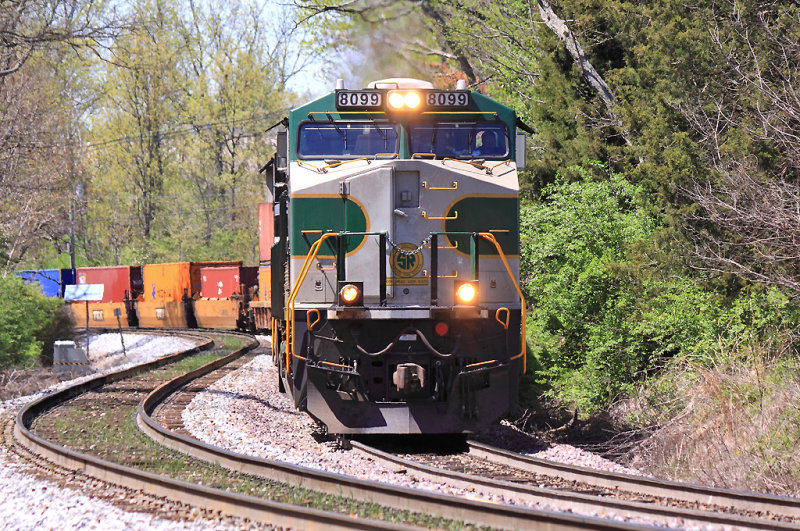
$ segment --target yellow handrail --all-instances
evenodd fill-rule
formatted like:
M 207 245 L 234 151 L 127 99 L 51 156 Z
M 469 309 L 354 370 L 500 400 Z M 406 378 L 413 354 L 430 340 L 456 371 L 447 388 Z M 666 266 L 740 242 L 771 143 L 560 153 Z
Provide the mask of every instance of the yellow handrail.
M 473 166 L 480 169 L 484 170 L 488 170 L 488 168 L 482 164 L 468 160 L 448 157 L 442 158 L 442 165 L 447 161 L 453 161 L 465 163 Z
M 422 211 L 422 217 L 427 220 L 454 220 L 458 218 L 458 211 L 454 211 L 454 216 L 449 217 L 447 216 L 443 216 L 439 217 L 433 216 L 429 217 L 426 211 Z
M 521 353 L 509 359 L 513 360 L 521 357 L 523 360 L 523 375 L 526 371 L 526 309 L 524 297 L 513 274 L 506 258 L 499 244 L 493 234 L 485 232 L 479 233 L 479 235 L 492 243 L 496 248 L 516 289 L 520 299 L 521 309 Z
M 487 167 L 487 174 L 492 175 L 494 169 L 504 164 L 508 164 L 512 161 L 509 159 L 507 159 L 503 161 L 489 167 Z
M 442 250 L 451 250 L 458 249 L 458 241 L 455 241 L 455 244 L 450 246 L 444 245 L 446 246 L 437 246 L 437 249 Z M 429 249 L 431 248 L 429 244 L 425 244 L 425 248 Z
M 428 190 L 457 190 L 458 188 L 458 183 L 457 181 L 453 181 L 451 186 L 447 187 L 435 187 L 429 186 L 427 181 L 422 181 L 422 187 Z
M 320 322 L 321 318 L 320 313 L 318 309 L 313 308 L 307 311 L 307 323 L 309 331 L 313 331 L 314 326 Z M 310 321 L 312 312 L 316 314 L 316 319 L 312 324 L 311 319 Z
M 324 365 L 348 369 L 353 369 L 353 367 L 352 366 L 334 363 L 332 362 L 322 361 L 321 363 Z
M 344 164 L 359 161 L 366 161 L 368 165 L 371 161 L 366 157 L 360 157 L 358 158 L 343 160 L 333 163 L 327 165 L 320 168 L 323 173 L 326 173 L 328 169 L 335 168 Z
M 452 275 L 437 275 L 437 278 L 443 279 L 454 278 L 452 279 L 458 278 L 458 271 L 454 270 Z M 428 278 L 430 278 L 430 274 L 427 269 L 423 269 L 423 277 Z
M 488 361 L 479 362 L 467 365 L 466 364 L 466 368 L 470 368 L 489 364 L 497 362 L 497 360 L 486 360 Z
M 509 309 L 505 307 L 501 307 L 496 310 L 495 318 L 497 322 L 504 326 L 504 330 L 508 330 L 510 319 L 510 313 Z M 501 320 L 500 314 L 503 310 L 505 313 L 505 320 Z
M 325 272 L 330 271 L 332 271 L 336 269 L 336 262 L 333 262 L 331 266 L 327 268 L 323 267 L 318 261 L 316 265 L 317 269 L 317 270 Z
M 304 161 L 298 159 L 296 163 L 300 166 L 306 166 L 317 171 L 318 173 L 322 173 L 326 172 L 320 169 L 320 168 Z
M 272 337 L 271 348 L 271 353 L 274 362 L 276 359 L 276 355 L 277 349 L 276 345 L 277 333 L 277 319 L 273 317 L 271 320 L 271 333 Z
M 318 252 L 321 245 L 326 239 L 337 236 L 337 233 L 328 233 L 323 235 L 317 240 L 312 245 L 302 267 L 296 283 L 291 292 L 287 302 L 290 314 L 287 324 L 287 339 L 286 362 L 287 377 L 291 374 L 290 357 L 306 360 L 305 358 L 296 354 L 294 350 L 295 346 L 295 327 L 294 304 L 300 288 L 307 275 L 309 269 Z

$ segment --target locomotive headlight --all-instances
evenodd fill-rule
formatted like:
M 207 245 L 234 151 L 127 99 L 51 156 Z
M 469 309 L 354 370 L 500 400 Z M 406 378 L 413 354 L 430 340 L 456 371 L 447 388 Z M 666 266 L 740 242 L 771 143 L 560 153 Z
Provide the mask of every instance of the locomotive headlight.
M 412 110 L 418 108 L 422 102 L 422 99 L 419 93 L 415 91 L 390 91 L 388 95 L 388 101 L 389 107 L 393 110 Z
M 416 108 L 420 105 L 421 101 L 420 95 L 416 92 L 410 92 L 405 95 L 404 100 L 405 105 L 409 108 L 412 109 Z
M 339 297 L 339 304 L 345 306 L 362 306 L 362 300 L 363 284 L 359 282 L 352 282 L 348 283 L 340 282 Z
M 399 92 L 392 92 L 389 96 L 388 101 L 390 106 L 394 109 L 401 109 L 405 104 L 405 98 L 403 94 Z
M 472 282 L 463 282 L 456 287 L 456 299 L 457 303 L 465 305 L 473 305 L 477 300 L 477 287 Z

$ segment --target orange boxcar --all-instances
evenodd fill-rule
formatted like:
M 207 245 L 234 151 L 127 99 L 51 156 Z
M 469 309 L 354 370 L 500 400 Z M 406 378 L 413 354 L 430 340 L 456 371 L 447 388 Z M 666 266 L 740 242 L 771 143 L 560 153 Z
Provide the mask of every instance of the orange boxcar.
M 129 326 L 125 304 L 121 302 L 111 302 L 107 303 L 89 303 L 89 328 L 111 328 L 115 329 L 120 326 L 124 328 Z M 71 302 L 70 306 L 76 321 L 76 326 L 83 327 L 86 323 L 86 302 Z M 115 315 L 114 310 L 119 310 L 120 314 L 119 320 Z
M 195 327 L 196 322 L 191 301 L 200 297 L 202 282 L 201 268 L 206 267 L 220 267 L 241 266 L 241 261 L 218 261 L 214 262 L 185 262 L 161 264 L 147 264 L 143 268 L 144 302 L 138 303 L 140 327 Z

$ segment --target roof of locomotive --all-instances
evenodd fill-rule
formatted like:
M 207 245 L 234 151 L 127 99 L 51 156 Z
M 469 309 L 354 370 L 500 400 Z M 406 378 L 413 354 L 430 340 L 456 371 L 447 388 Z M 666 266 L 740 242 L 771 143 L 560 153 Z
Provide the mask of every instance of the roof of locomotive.
M 406 78 L 393 78 L 369 83 L 380 88 L 334 90 L 317 99 L 291 110 L 289 114 L 289 134 L 290 146 L 297 146 L 298 129 L 301 123 L 309 121 L 328 121 L 328 119 L 369 121 L 390 119 L 404 125 L 422 120 L 439 121 L 472 121 L 483 112 L 484 119 L 494 113 L 495 119 L 505 123 L 511 136 L 510 149 L 510 158 L 514 158 L 515 144 L 513 140 L 516 121 L 516 115 L 513 109 L 475 91 L 460 91 L 429 88 L 430 83 Z M 417 111 L 386 111 L 379 109 L 337 109 L 337 94 L 344 92 L 376 91 L 386 93 L 392 90 L 412 90 L 424 93 L 432 91 L 441 92 L 469 93 L 469 105 L 457 110 L 449 109 L 434 110 L 424 108 Z M 297 160 L 297 155 L 295 149 L 290 149 L 290 160 Z

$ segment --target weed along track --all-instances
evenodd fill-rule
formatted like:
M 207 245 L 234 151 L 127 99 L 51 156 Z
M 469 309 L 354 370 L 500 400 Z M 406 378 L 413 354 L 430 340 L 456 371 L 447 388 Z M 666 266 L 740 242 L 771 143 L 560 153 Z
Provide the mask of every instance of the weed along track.
M 257 343 L 250 335 L 206 333 L 216 343 L 92 380 L 42 398 L 21 410 L 14 425 L 15 436 L 25 447 L 16 450 L 43 470 L 91 483 L 115 484 L 115 495 L 140 510 L 164 513 L 181 520 L 198 511 L 233 518 L 232 526 L 259 525 L 294 527 L 397 529 L 410 525 L 439 528 L 487 527 L 509 529 L 640 529 L 649 525 L 698 526 L 705 528 L 800 529 L 773 506 L 760 520 L 747 512 L 732 514 L 696 510 L 702 506 L 677 503 L 677 507 L 623 501 L 612 496 L 621 486 L 594 485 L 575 495 L 576 483 L 592 484 L 587 480 L 577 480 L 560 464 L 560 484 L 541 489 L 547 470 L 525 468 L 517 455 L 470 442 L 470 452 L 451 456 L 449 464 L 435 457 L 420 465 L 354 442 L 355 452 L 368 452 L 373 463 L 394 459 L 391 465 L 409 475 L 433 475 L 442 481 L 467 484 L 466 495 L 455 496 L 387 484 L 236 453 L 198 441 L 183 424 L 182 412 L 196 394 L 258 359 Z M 642 499 L 681 498 L 630 488 Z M 477 496 L 480 491 L 492 493 L 494 497 Z M 10 437 L 11 423 L 3 432 Z M 558 508 L 555 512 L 534 507 Z

